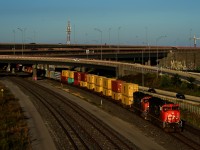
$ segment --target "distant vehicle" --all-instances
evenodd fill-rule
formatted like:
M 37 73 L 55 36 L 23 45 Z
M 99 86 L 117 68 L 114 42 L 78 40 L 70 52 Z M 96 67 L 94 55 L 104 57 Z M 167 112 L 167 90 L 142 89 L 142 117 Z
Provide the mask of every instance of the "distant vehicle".
M 156 93 L 156 92 L 154 88 L 150 88 L 149 87 L 148 92 L 155 93 Z
M 76 61 L 80 61 L 79 60 L 78 58 L 76 58 L 72 60 Z
M 176 98 L 182 99 L 186 99 L 185 98 L 184 94 L 178 93 L 176 94 Z

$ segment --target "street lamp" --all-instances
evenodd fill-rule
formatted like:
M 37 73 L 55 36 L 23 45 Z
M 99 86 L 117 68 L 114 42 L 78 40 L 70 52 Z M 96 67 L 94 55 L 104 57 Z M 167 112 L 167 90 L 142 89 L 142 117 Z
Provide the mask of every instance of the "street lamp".
M 144 70 L 143 66 L 142 67 L 142 85 L 144 88 Z M 142 50 L 142 66 L 143 64 L 144 63 L 143 59 L 144 55 L 143 52 L 143 48 Z
M 13 30 L 14 41 L 12 42 L 14 42 L 13 53 L 15 56 L 15 30 Z
M 118 27 L 118 49 L 116 55 L 116 62 L 118 59 L 117 53 L 119 53 L 119 47 L 120 43 L 120 39 L 119 35 L 120 37 L 120 32 L 119 32 L 121 28 L 121 27 L 122 26 Z
M 109 28 L 109 48 L 111 44 L 110 41 L 110 34 L 111 28 Z
M 156 40 L 157 53 L 157 78 L 158 76 L 158 41 L 163 38 L 168 37 L 166 35 L 164 36 L 159 36 Z
M 100 29 L 96 28 L 93 29 L 101 33 L 101 61 L 102 59 L 102 31 Z
M 22 56 L 23 54 L 23 45 L 24 39 L 23 41 L 24 32 L 23 34 L 24 30 L 20 28 L 16 28 L 21 31 L 22 35 Z

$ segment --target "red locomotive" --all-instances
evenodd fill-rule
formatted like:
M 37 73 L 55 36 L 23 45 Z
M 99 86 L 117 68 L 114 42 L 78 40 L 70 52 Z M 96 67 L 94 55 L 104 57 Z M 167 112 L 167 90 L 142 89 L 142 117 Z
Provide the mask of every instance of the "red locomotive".
M 173 131 L 177 131 L 179 132 L 181 130 L 182 126 L 180 115 L 179 105 L 156 97 L 146 94 L 142 92 L 137 92 L 133 93 L 134 100 L 133 107 L 136 113 L 142 116 L 144 119 L 149 120 L 154 123 L 158 125 L 166 131 L 169 132 Z
M 149 99 L 149 110 L 148 117 L 151 121 L 151 122 L 155 123 L 160 126 L 166 131 L 168 132 L 175 131 L 181 131 L 179 130 L 183 127 L 182 126 L 180 115 L 179 105 L 156 97 L 153 97 Z
M 136 113 L 140 115 L 145 119 L 148 120 L 149 106 L 149 99 L 153 96 L 146 94 L 145 94 L 141 92 L 134 92 L 133 95 L 134 100 L 133 107 Z

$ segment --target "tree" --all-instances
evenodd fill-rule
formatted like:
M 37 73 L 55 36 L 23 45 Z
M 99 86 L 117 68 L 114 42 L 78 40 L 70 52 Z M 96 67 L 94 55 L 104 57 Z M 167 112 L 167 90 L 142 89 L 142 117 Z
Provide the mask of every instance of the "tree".
M 171 85 L 171 81 L 168 75 L 164 75 L 163 77 L 162 75 L 161 82 L 160 83 L 161 87 L 169 87 Z
M 175 74 L 172 78 L 172 84 L 177 87 L 178 86 L 180 86 L 182 82 L 179 75 L 177 74 Z
M 188 77 L 187 79 L 189 83 L 188 86 L 189 89 L 194 89 L 194 83 L 196 79 L 192 77 Z

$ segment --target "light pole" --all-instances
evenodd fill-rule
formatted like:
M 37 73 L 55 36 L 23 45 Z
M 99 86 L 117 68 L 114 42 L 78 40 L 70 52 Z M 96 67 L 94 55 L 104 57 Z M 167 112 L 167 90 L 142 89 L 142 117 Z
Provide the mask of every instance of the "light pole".
M 109 48 L 111 44 L 110 41 L 110 34 L 111 28 L 109 28 Z
M 151 66 L 151 62 L 150 55 L 150 46 L 148 42 L 149 55 L 149 63 L 148 61 L 149 66 Z
M 13 32 L 14 40 L 13 38 L 14 42 L 13 53 L 15 56 L 15 30 L 13 30 Z
M 118 59 L 117 53 L 119 53 L 119 49 L 120 41 L 120 31 L 121 27 L 122 26 L 118 27 L 118 49 L 116 55 L 116 62 Z
M 93 29 L 101 33 L 101 61 L 102 59 L 102 31 L 99 29 L 97 28 Z
M 142 85 L 144 88 L 144 72 L 143 65 L 142 68 Z M 144 55 L 143 52 L 143 48 L 142 50 L 142 66 L 143 64 L 144 63 L 143 60 Z
M 163 38 L 168 37 L 166 35 L 164 36 L 159 36 L 156 40 L 157 53 L 157 78 L 158 76 L 158 41 Z
M 23 39 L 24 33 L 23 32 L 24 30 L 20 28 L 16 28 L 21 31 L 22 35 L 22 56 L 23 54 L 23 44 L 24 40 Z

